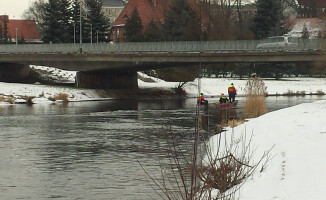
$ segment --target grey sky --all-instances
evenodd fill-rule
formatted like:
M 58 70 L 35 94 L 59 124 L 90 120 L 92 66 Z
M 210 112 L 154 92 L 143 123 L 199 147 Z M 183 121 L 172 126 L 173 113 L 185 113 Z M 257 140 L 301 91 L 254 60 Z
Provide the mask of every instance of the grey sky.
M 3 14 L 9 15 L 9 18 L 12 19 L 22 19 L 22 17 L 21 17 L 24 12 L 34 0 L 0 0 L 0 15 L 5 15 Z

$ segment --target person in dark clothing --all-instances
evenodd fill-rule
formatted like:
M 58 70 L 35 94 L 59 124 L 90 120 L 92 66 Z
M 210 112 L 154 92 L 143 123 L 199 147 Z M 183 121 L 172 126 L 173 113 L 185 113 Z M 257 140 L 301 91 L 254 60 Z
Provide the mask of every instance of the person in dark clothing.
M 237 94 L 236 88 L 235 88 L 233 83 L 232 82 L 228 89 L 228 93 L 230 102 L 234 102 L 235 101 L 235 97 Z
M 228 101 L 227 97 L 223 94 L 225 93 L 222 93 L 219 101 L 221 103 L 227 103 Z

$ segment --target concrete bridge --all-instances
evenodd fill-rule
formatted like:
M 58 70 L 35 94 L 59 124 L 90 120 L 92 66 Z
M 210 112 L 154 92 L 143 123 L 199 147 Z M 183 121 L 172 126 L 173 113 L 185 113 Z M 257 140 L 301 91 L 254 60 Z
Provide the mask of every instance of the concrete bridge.
M 0 45 L 0 65 L 4 66 L 9 64 L 10 67 L 15 66 L 37 65 L 50 66 L 65 70 L 78 71 L 77 81 L 81 87 L 96 88 L 137 88 L 137 71 L 167 67 L 183 66 L 185 67 L 203 63 L 270 62 L 326 62 L 326 40 L 318 39 L 320 40 L 298 40 L 298 45 L 294 47 L 289 47 L 263 50 L 257 49 L 257 44 L 264 42 L 259 40 L 243 41 L 210 41 L 178 42 L 159 42 L 137 43 L 120 43 L 110 44 L 106 43 L 94 44 L 42 44 L 34 45 L 30 44 L 20 45 Z

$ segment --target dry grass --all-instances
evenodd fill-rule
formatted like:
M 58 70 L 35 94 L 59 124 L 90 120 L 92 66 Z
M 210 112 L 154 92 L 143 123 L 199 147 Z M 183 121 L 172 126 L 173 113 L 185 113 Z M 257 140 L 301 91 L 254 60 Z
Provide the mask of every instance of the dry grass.
M 15 98 L 12 97 L 8 97 L 6 100 L 6 102 L 11 103 L 9 104 L 14 104 L 15 102 Z
M 6 102 L 12 104 L 16 103 L 15 102 L 15 97 L 14 99 L 13 95 L 8 95 L 10 96 L 0 96 L 0 102 Z
M 283 93 L 284 96 L 301 96 L 306 95 L 306 91 L 297 91 L 295 92 L 291 90 L 286 91 L 288 92 Z
M 233 119 L 235 120 L 229 120 L 228 122 L 228 126 L 232 128 L 233 128 L 244 123 L 244 120 L 237 120 Z
M 262 79 L 258 78 L 253 78 L 255 79 L 250 79 L 247 81 L 245 90 L 246 92 L 246 101 L 243 112 L 244 113 L 244 117 L 247 118 L 257 117 L 266 113 L 267 109 L 265 103 L 265 97 L 267 88 L 264 83 Z
M 65 102 L 69 102 L 68 97 L 69 97 L 68 94 L 64 93 L 60 93 L 58 94 L 53 97 L 49 97 L 48 99 L 52 101 L 54 101 L 61 100 Z
M 6 102 L 6 98 L 2 96 L 0 96 L 0 102 Z

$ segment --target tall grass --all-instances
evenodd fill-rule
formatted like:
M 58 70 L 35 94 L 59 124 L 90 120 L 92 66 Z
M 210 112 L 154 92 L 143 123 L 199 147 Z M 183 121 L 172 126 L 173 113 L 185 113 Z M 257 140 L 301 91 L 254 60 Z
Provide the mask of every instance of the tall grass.
M 68 94 L 64 93 L 60 93 L 58 94 L 57 94 L 53 97 L 48 97 L 49 100 L 54 101 L 61 100 L 65 102 L 69 102 L 68 96 L 69 98 Z
M 257 78 L 250 79 L 247 81 L 245 90 L 246 92 L 246 101 L 243 112 L 245 118 L 250 118 L 257 117 L 266 113 L 267 109 L 265 103 L 265 99 L 267 87 L 266 88 L 265 84 L 262 79 L 255 77 Z

